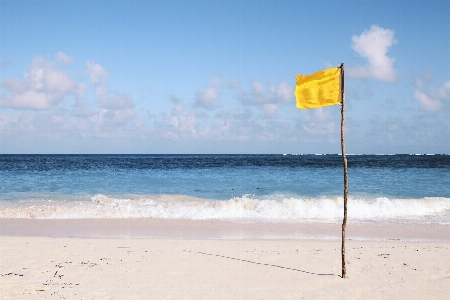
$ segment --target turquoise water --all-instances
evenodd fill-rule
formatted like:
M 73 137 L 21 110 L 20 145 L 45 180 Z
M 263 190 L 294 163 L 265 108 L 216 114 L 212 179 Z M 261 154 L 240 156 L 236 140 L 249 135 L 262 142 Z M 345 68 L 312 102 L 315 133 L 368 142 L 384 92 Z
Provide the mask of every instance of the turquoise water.
M 334 220 L 340 218 L 342 209 L 343 179 L 342 157 L 338 155 L 0 155 L 0 218 L 121 218 L 125 217 L 154 218 L 221 219 L 261 221 L 275 221 Z M 430 218 L 439 222 L 447 222 L 450 209 L 450 155 L 359 155 L 348 157 L 349 173 L 349 197 L 352 204 L 348 214 L 357 219 L 378 219 Z

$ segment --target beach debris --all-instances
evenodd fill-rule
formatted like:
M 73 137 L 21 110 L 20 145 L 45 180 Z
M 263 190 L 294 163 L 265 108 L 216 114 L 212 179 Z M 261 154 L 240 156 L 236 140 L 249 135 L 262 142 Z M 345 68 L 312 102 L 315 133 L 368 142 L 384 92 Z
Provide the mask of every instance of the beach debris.
M 2 278 L 4 276 L 14 275 L 15 276 L 23 276 L 25 275 L 14 272 L 8 272 L 10 273 L 2 274 L 1 273 Z

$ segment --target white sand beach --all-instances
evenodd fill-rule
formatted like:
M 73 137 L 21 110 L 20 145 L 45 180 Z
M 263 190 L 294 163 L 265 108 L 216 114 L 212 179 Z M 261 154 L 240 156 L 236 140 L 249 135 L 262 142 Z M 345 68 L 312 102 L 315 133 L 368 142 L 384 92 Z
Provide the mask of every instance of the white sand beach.
M 385 235 L 397 235 L 397 238 L 370 235 L 377 227 L 366 225 L 358 234 L 357 225 L 349 225 L 347 247 L 347 279 L 340 278 L 340 255 L 339 224 L 241 224 L 213 221 L 123 220 L 26 220 L 2 219 L 0 223 L 0 299 L 446 299 L 450 293 L 450 240 L 444 225 L 430 225 L 426 232 L 443 233 L 428 240 L 424 239 L 417 226 L 385 230 Z M 414 231 L 418 232 L 417 238 L 410 236 Z M 290 230 L 283 236 L 280 232 Z M 262 231 L 269 232 L 264 237 Z

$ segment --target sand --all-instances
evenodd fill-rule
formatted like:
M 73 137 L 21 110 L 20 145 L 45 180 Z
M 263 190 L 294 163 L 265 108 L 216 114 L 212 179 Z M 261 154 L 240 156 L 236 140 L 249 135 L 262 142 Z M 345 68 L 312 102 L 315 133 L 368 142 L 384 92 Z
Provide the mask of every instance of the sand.
M 102 222 L 90 220 L 0 220 L 0 299 L 447 299 L 450 294 L 450 240 L 445 226 L 430 225 L 425 231 L 421 226 L 391 225 L 392 231 L 385 229 L 384 238 L 372 235 L 381 225 L 350 225 L 347 246 L 347 279 L 340 278 L 340 241 L 337 237 L 339 224 L 258 224 L 236 224 L 224 222 L 150 220 L 110 220 Z M 420 239 L 422 231 L 439 233 L 432 239 Z M 282 235 L 283 230 L 291 230 L 290 234 Z M 414 229 L 418 232 L 417 237 L 411 236 Z M 407 237 L 401 236 L 403 228 Z M 315 226 L 320 230 L 314 234 Z M 396 234 L 397 238 L 389 237 Z

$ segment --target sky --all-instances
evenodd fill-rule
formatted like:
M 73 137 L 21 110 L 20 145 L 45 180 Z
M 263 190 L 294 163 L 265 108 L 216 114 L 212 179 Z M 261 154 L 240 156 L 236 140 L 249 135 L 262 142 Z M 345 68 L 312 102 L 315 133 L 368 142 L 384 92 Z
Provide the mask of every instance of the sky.
M 295 109 L 295 74 L 306 75 L 345 63 L 345 145 L 347 154 L 450 153 L 450 1 L 133 1 L 0 1 L 0 154 L 45 153 L 51 154 L 104 153 L 143 154 L 263 154 L 280 153 L 299 154 L 340 153 L 340 105 L 308 110 Z

